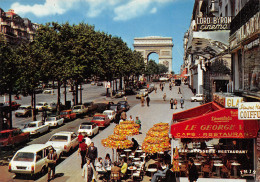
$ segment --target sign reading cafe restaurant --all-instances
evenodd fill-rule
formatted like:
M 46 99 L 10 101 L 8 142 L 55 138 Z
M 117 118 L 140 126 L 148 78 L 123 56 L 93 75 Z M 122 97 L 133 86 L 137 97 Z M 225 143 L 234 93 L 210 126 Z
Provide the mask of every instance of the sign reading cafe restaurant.
M 233 17 L 199 17 L 196 19 L 197 29 L 198 30 L 203 30 L 209 31 L 218 30 L 228 30 L 230 29 L 230 25 L 232 18 Z

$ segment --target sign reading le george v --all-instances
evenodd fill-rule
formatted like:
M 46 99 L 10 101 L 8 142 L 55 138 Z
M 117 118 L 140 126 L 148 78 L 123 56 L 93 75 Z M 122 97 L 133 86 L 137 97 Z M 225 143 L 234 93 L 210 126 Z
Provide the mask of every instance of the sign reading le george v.
M 198 30 L 206 31 L 223 30 L 228 30 L 230 29 L 230 25 L 232 18 L 233 17 L 199 17 L 196 19 L 197 29 Z

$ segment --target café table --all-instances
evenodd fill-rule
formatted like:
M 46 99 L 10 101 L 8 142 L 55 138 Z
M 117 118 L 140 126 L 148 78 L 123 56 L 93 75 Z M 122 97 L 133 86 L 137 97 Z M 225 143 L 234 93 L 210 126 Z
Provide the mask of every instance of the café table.
M 237 166 L 240 166 L 241 164 L 237 162 L 234 162 L 230 164 L 233 166 L 234 170 L 234 177 L 237 178 Z
M 220 163 L 214 163 L 214 166 L 216 166 L 216 172 L 218 177 L 220 177 L 220 167 L 222 167 L 224 165 Z
M 128 157 L 129 153 L 133 150 L 129 149 L 125 149 L 124 151 L 126 152 L 126 156 Z
M 134 171 L 138 168 L 135 166 L 129 166 L 128 169 L 129 170 L 131 171 L 131 178 L 133 181 L 133 171 Z
M 152 178 L 154 173 L 158 171 L 157 170 L 156 168 L 148 168 L 147 171 L 149 171 L 151 174 L 151 178 Z

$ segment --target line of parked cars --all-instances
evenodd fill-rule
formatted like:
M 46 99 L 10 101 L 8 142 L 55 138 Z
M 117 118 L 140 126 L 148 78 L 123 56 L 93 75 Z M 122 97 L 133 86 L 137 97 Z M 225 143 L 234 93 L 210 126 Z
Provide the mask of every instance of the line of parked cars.
M 85 107 L 74 107 L 70 110 L 66 110 L 62 111 L 60 116 L 48 116 L 45 122 L 43 121 L 34 121 L 27 123 L 24 129 L 13 129 L 9 131 L 0 132 L 0 146 L 2 146 L 10 141 L 9 145 L 13 146 L 18 143 L 25 142 L 29 141 L 30 136 L 39 135 L 43 133 L 48 132 L 51 126 L 58 126 L 62 125 L 65 119 L 68 120 L 75 119 L 77 115 L 81 115 L 85 114 L 89 111 L 93 112 L 98 110 L 100 105 L 103 113 L 95 113 L 91 121 L 81 123 L 79 127 L 78 132 L 82 133 L 85 136 L 93 137 L 99 133 L 99 129 L 108 126 L 112 121 L 116 121 L 118 115 L 119 117 L 122 111 L 127 111 L 130 107 L 127 101 L 119 101 L 116 105 L 112 102 L 105 104 L 97 104 L 91 103 L 87 106 L 83 105 Z M 76 133 L 68 131 L 62 131 L 52 135 L 48 141 L 44 144 L 33 144 L 25 147 L 17 151 L 11 160 L 8 168 L 9 172 L 17 174 L 30 174 L 32 175 L 45 174 L 47 169 L 47 157 L 50 150 L 54 149 L 58 155 L 58 159 L 63 155 L 69 154 L 77 148 L 79 144 L 78 138 Z M 87 108 L 87 112 L 74 111 L 74 110 L 83 109 Z M 1 140 L 3 137 L 8 141 Z M 20 136 L 16 139 L 14 137 L 16 136 Z M 102 106 L 106 105 L 106 107 Z

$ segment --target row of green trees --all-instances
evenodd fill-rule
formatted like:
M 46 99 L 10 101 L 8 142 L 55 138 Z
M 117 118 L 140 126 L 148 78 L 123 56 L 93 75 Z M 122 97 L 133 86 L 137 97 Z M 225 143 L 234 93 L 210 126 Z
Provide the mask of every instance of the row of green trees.
M 76 25 L 70 25 L 69 23 L 61 24 L 54 22 L 40 26 L 38 30 L 33 42 L 12 46 L 4 42 L 4 38 L 1 38 L 0 53 L 0 94 L 9 94 L 9 99 L 11 102 L 11 94 L 15 94 L 21 92 L 31 94 L 31 104 L 35 107 L 35 90 L 39 85 L 40 82 L 56 81 L 58 84 L 58 92 L 57 103 L 59 112 L 60 100 L 60 89 L 62 84 L 69 80 L 71 84 L 75 85 L 76 92 L 83 79 L 95 76 L 110 82 L 115 79 L 135 75 L 137 76 L 145 72 L 145 66 L 142 55 L 138 52 L 131 50 L 121 38 L 104 33 L 105 32 L 95 31 L 94 26 L 83 23 Z

